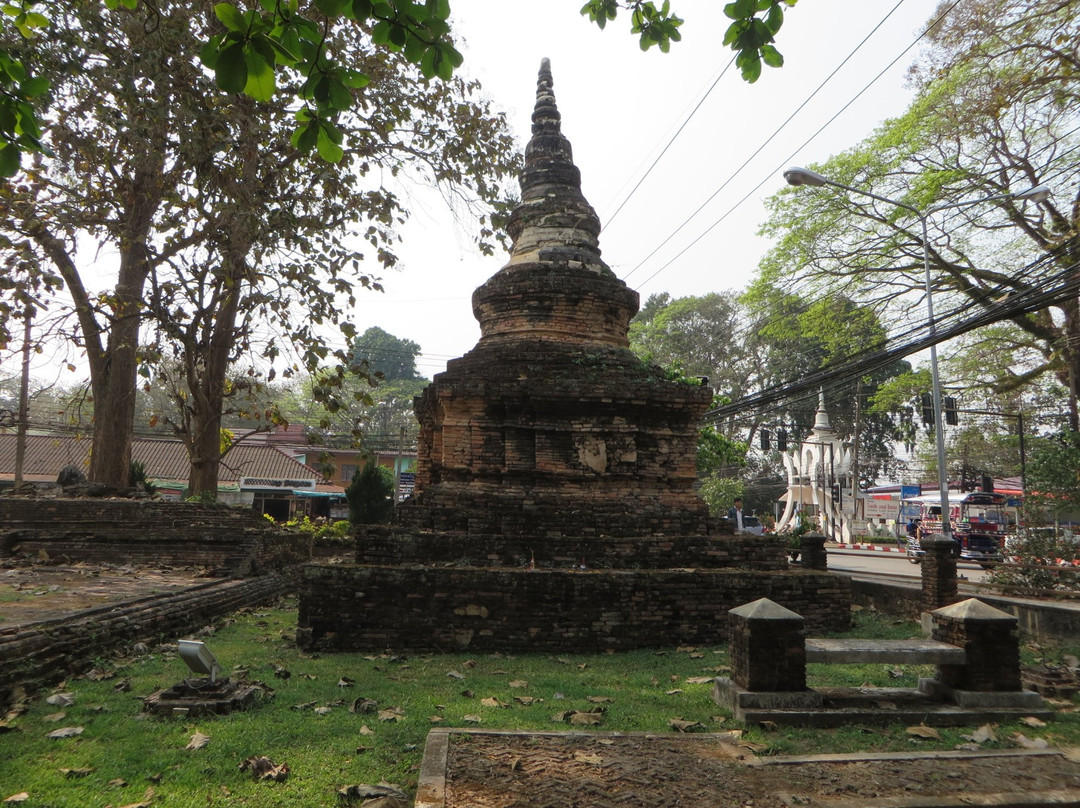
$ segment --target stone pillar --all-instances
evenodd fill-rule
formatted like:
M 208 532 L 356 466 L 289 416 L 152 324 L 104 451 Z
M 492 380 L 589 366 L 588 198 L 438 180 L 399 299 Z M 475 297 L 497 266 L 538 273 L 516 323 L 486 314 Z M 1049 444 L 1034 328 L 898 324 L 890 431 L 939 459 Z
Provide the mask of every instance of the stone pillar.
M 957 565 L 955 555 L 955 543 L 941 534 L 934 534 L 921 539 L 921 547 L 925 552 L 921 564 L 922 598 L 922 610 L 928 612 L 953 603 L 958 599 Z
M 827 552 L 825 548 L 826 536 L 814 530 L 801 535 L 801 560 L 803 568 L 823 571 L 827 570 Z
M 1014 692 L 1022 690 L 1018 622 L 1016 617 L 972 598 L 932 611 L 932 639 L 962 648 L 966 654 L 966 662 L 962 665 L 937 665 L 937 680 L 952 689 L 981 692 Z
M 766 598 L 762 599 L 729 610 L 731 679 L 739 687 L 745 690 L 759 692 L 798 692 L 806 690 L 804 617 Z

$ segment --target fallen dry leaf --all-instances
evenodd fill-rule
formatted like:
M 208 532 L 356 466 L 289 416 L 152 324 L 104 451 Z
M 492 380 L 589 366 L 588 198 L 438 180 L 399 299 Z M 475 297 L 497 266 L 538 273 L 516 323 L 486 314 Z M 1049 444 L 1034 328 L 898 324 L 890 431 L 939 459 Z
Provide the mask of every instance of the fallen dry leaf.
M 1075 762 L 1080 763 L 1080 747 L 1067 747 L 1060 750 L 1063 757 L 1071 762 Z
M 353 785 L 343 788 L 338 791 L 339 804 L 349 806 L 360 803 L 366 808 L 406 808 L 409 804 L 408 798 L 398 786 L 384 782 L 374 786 L 366 784 Z
M 463 667 L 468 669 L 472 669 L 476 667 L 477 662 L 476 664 L 475 660 L 469 659 L 471 660 L 467 660 L 463 663 Z
M 90 775 L 95 770 L 92 768 L 81 767 L 79 768 L 62 768 L 58 770 L 68 779 L 77 779 Z
M 480 715 L 476 714 L 467 714 L 463 716 L 463 721 L 470 723 L 481 723 L 482 719 Z
M 377 717 L 379 721 L 388 722 L 398 722 L 405 716 L 401 708 L 392 707 L 387 709 L 378 711 Z
M 776 723 L 770 720 L 764 720 L 760 722 L 759 721 L 759 725 L 764 731 L 769 732 L 775 731 L 779 727 Z
M 529 706 L 535 703 L 544 701 L 541 699 L 536 699 L 535 697 L 527 696 L 515 696 L 513 700 L 525 706 Z
M 483 706 L 497 708 L 503 708 L 510 707 L 508 703 L 501 702 L 497 697 L 489 697 L 482 700 L 481 703 Z
M 1047 740 L 1043 738 L 1030 739 L 1020 733 L 1015 733 L 1012 738 L 1018 745 L 1024 748 L 1034 750 L 1041 750 L 1050 748 Z
M 108 786 L 119 787 L 127 787 L 127 781 L 122 778 L 114 778 L 108 782 Z
M 969 735 L 961 735 L 963 739 L 968 740 L 976 744 L 981 744 L 990 741 L 996 741 L 997 737 L 993 730 L 993 727 L 989 724 L 985 724 L 977 729 L 975 732 Z
M 509 683 L 509 687 L 517 689 L 523 689 L 528 687 L 528 682 L 523 680 L 514 680 Z
M 309 702 L 293 705 L 292 709 L 300 711 L 312 709 L 316 706 L 317 702 L 313 701 Z
M 665 695 L 671 696 L 674 695 L 682 694 L 684 691 L 680 689 L 673 689 L 665 692 Z
M 614 699 L 610 697 L 602 696 L 589 696 L 585 700 L 591 703 L 597 704 L 610 703 L 614 703 Z
M 41 719 L 46 722 L 53 723 L 59 722 L 65 718 L 67 714 L 61 711 L 62 712 L 53 713 L 45 716 Z
M 374 731 L 366 725 L 362 725 L 360 729 L 358 730 L 359 734 L 367 736 L 374 735 Z
M 313 712 L 318 715 L 327 715 L 333 712 L 333 708 L 326 706 L 314 708 Z
M 934 728 L 923 725 L 918 725 L 916 726 L 908 727 L 906 731 L 907 734 L 922 738 L 933 739 L 940 739 L 940 735 L 936 729 Z
M 23 802 L 29 799 L 29 792 L 19 792 L 21 793 L 14 794 L 8 797 L 3 801 L 6 803 L 16 803 Z
M 602 721 L 602 714 L 590 712 L 582 712 L 572 711 L 569 717 L 569 723 L 573 725 L 599 725 Z
M 57 693 L 47 698 L 45 703 L 55 706 L 70 706 L 74 704 L 74 694 L 70 692 L 64 692 L 62 693 Z
M 342 676 L 339 680 L 337 686 L 340 688 L 344 688 L 351 687 L 355 684 L 355 680 L 347 676 Z
M 84 731 L 83 727 L 65 727 L 48 734 L 47 737 L 55 739 L 62 739 L 80 735 Z
M 1045 727 L 1047 723 L 1033 716 L 1028 716 L 1020 719 L 1020 723 L 1033 728 Z
M 603 764 L 603 757 L 594 753 L 589 753 L 578 751 L 573 754 L 573 758 L 577 761 L 599 766 Z
M 446 676 L 454 679 L 463 680 L 467 677 L 459 672 L 453 670 L 448 672 L 447 672 Z
M 260 781 L 277 782 L 284 782 L 288 779 L 289 769 L 287 764 L 274 764 L 272 760 L 265 756 L 255 756 L 245 760 L 239 764 L 239 771 L 251 771 L 253 779 Z
M 206 746 L 209 743 L 210 737 L 198 731 L 195 731 L 186 747 L 189 750 L 197 750 Z
M 131 691 L 131 686 L 129 678 L 125 678 L 120 680 L 113 686 L 114 692 L 121 693 Z
M 689 684 L 704 684 L 711 683 L 715 681 L 715 677 L 703 676 L 697 677 L 690 677 L 685 681 Z
M 699 722 L 686 720 L 679 718 L 675 718 L 668 721 L 669 726 L 679 732 L 703 731 L 707 728 Z
M 350 707 L 350 712 L 358 714 L 374 714 L 377 710 L 377 701 L 366 697 L 359 697 L 353 701 Z
M 444 720 L 442 716 L 437 715 L 429 716 L 429 722 L 434 724 L 440 723 Z

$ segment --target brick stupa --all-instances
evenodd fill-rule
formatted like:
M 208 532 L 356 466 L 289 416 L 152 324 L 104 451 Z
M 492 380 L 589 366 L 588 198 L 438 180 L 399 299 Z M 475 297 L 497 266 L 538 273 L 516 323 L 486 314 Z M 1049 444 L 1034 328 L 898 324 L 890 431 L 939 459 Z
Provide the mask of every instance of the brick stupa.
M 583 197 L 569 142 L 561 134 L 549 63 L 543 60 L 522 181 L 522 200 L 507 225 L 514 242 L 509 262 L 473 294 L 473 307 L 483 335 L 472 351 L 449 364 L 415 402 L 421 426 L 415 494 L 397 509 L 395 524 L 359 527 L 355 563 L 307 564 L 300 585 L 297 643 L 304 650 L 587 651 L 726 642 L 728 609 L 764 596 L 805 617 L 808 627 L 834 631 L 848 626 L 851 582 L 828 572 L 789 571 L 784 540 L 733 533 L 727 522 L 710 525 L 706 507 L 694 491 L 698 422 L 711 401 L 708 387 L 668 380 L 661 369 L 639 360 L 628 348 L 628 324 L 638 307 L 638 296 L 614 275 L 599 256 L 599 219 Z
M 548 60 L 541 65 L 532 128 L 521 179 L 522 199 L 506 226 L 513 240 L 509 262 L 473 294 L 473 310 L 482 330 L 477 346 L 438 375 L 415 404 L 420 428 L 415 494 L 399 512 L 400 523 L 414 528 L 508 535 L 596 537 L 706 532 L 707 508 L 694 490 L 698 422 L 712 400 L 710 388 L 667 380 L 662 370 L 640 360 L 629 350 L 628 326 L 638 309 L 639 295 L 616 277 L 600 256 L 598 216 L 581 193 L 580 174 L 560 125 Z

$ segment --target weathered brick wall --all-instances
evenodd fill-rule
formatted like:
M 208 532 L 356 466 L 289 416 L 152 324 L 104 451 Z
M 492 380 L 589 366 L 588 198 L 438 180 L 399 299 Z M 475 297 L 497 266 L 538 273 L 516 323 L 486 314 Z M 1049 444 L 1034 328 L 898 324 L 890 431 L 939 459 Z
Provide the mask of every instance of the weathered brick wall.
M 140 641 L 149 643 L 182 636 L 204 626 L 215 618 L 243 607 L 265 603 L 296 589 L 298 567 L 278 573 L 251 578 L 212 582 L 167 595 L 155 595 L 80 613 L 77 617 L 0 628 L 0 705 L 4 704 L 12 688 L 20 684 L 32 690 L 89 668 L 95 659 Z
M 728 641 L 727 610 L 764 596 L 804 616 L 808 630 L 829 631 L 848 629 L 851 598 L 850 579 L 835 574 L 797 571 L 784 574 L 746 570 L 627 570 L 592 572 L 549 570 L 536 571 L 450 567 L 411 568 L 351 565 L 306 565 L 301 584 L 298 639 L 304 648 L 329 650 L 392 649 L 405 651 L 469 649 L 479 651 L 599 651 L 692 644 L 722 644 Z
M 50 557 L 97 563 L 165 563 L 177 566 L 204 567 L 219 575 L 253 575 L 298 563 L 310 558 L 309 541 L 300 535 L 278 529 L 253 511 L 219 505 L 141 500 L 107 499 L 53 499 L 0 497 L 0 557 L 16 552 L 35 556 L 43 551 Z
M 532 560 L 539 568 L 564 568 L 584 562 L 588 568 L 632 569 L 636 568 L 665 569 L 694 567 L 769 570 L 788 570 L 786 542 L 776 538 L 744 535 L 603 537 L 585 535 L 578 539 L 548 538 L 541 542 L 519 536 L 501 536 L 409 531 L 389 526 L 368 526 L 360 529 L 357 541 L 357 563 L 378 565 L 451 563 L 483 567 L 495 566 L 524 567 Z

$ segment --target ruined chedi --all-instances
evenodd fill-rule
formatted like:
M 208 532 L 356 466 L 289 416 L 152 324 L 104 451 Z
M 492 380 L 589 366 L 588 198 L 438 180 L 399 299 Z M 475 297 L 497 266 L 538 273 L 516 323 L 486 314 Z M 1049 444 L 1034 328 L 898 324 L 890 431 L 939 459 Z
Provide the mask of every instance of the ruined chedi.
M 415 402 L 421 426 L 415 494 L 396 510 L 396 524 L 363 526 L 358 531 L 355 563 L 306 564 L 300 585 L 297 644 L 305 650 L 589 651 L 724 642 L 727 636 L 726 610 L 764 596 L 805 617 L 808 628 L 838 630 L 847 626 L 851 585 L 828 572 L 790 571 L 781 539 L 734 534 L 726 524 L 710 525 L 706 507 L 694 490 L 698 422 L 712 399 L 708 387 L 669 380 L 660 368 L 641 362 L 628 348 L 628 326 L 639 297 L 614 275 L 599 256 L 599 220 L 584 198 L 555 102 L 549 63 L 542 64 L 522 183 L 522 200 L 507 225 L 514 242 L 509 262 L 474 293 L 473 304 L 483 335 L 471 352 L 450 363 Z
M 415 495 L 399 511 L 399 523 L 409 528 L 509 536 L 588 537 L 707 533 L 707 508 L 693 490 L 698 422 L 712 400 L 710 388 L 668 380 L 662 370 L 640 360 L 629 350 L 628 326 L 638 309 L 639 295 L 616 277 L 600 256 L 598 216 L 581 193 L 579 171 L 573 162 L 570 142 L 562 134 L 547 58 L 540 68 L 532 128 L 521 179 L 522 199 L 506 226 L 513 240 L 509 262 L 473 294 L 473 311 L 483 334 L 473 350 L 450 364 L 415 402 L 420 428 Z

